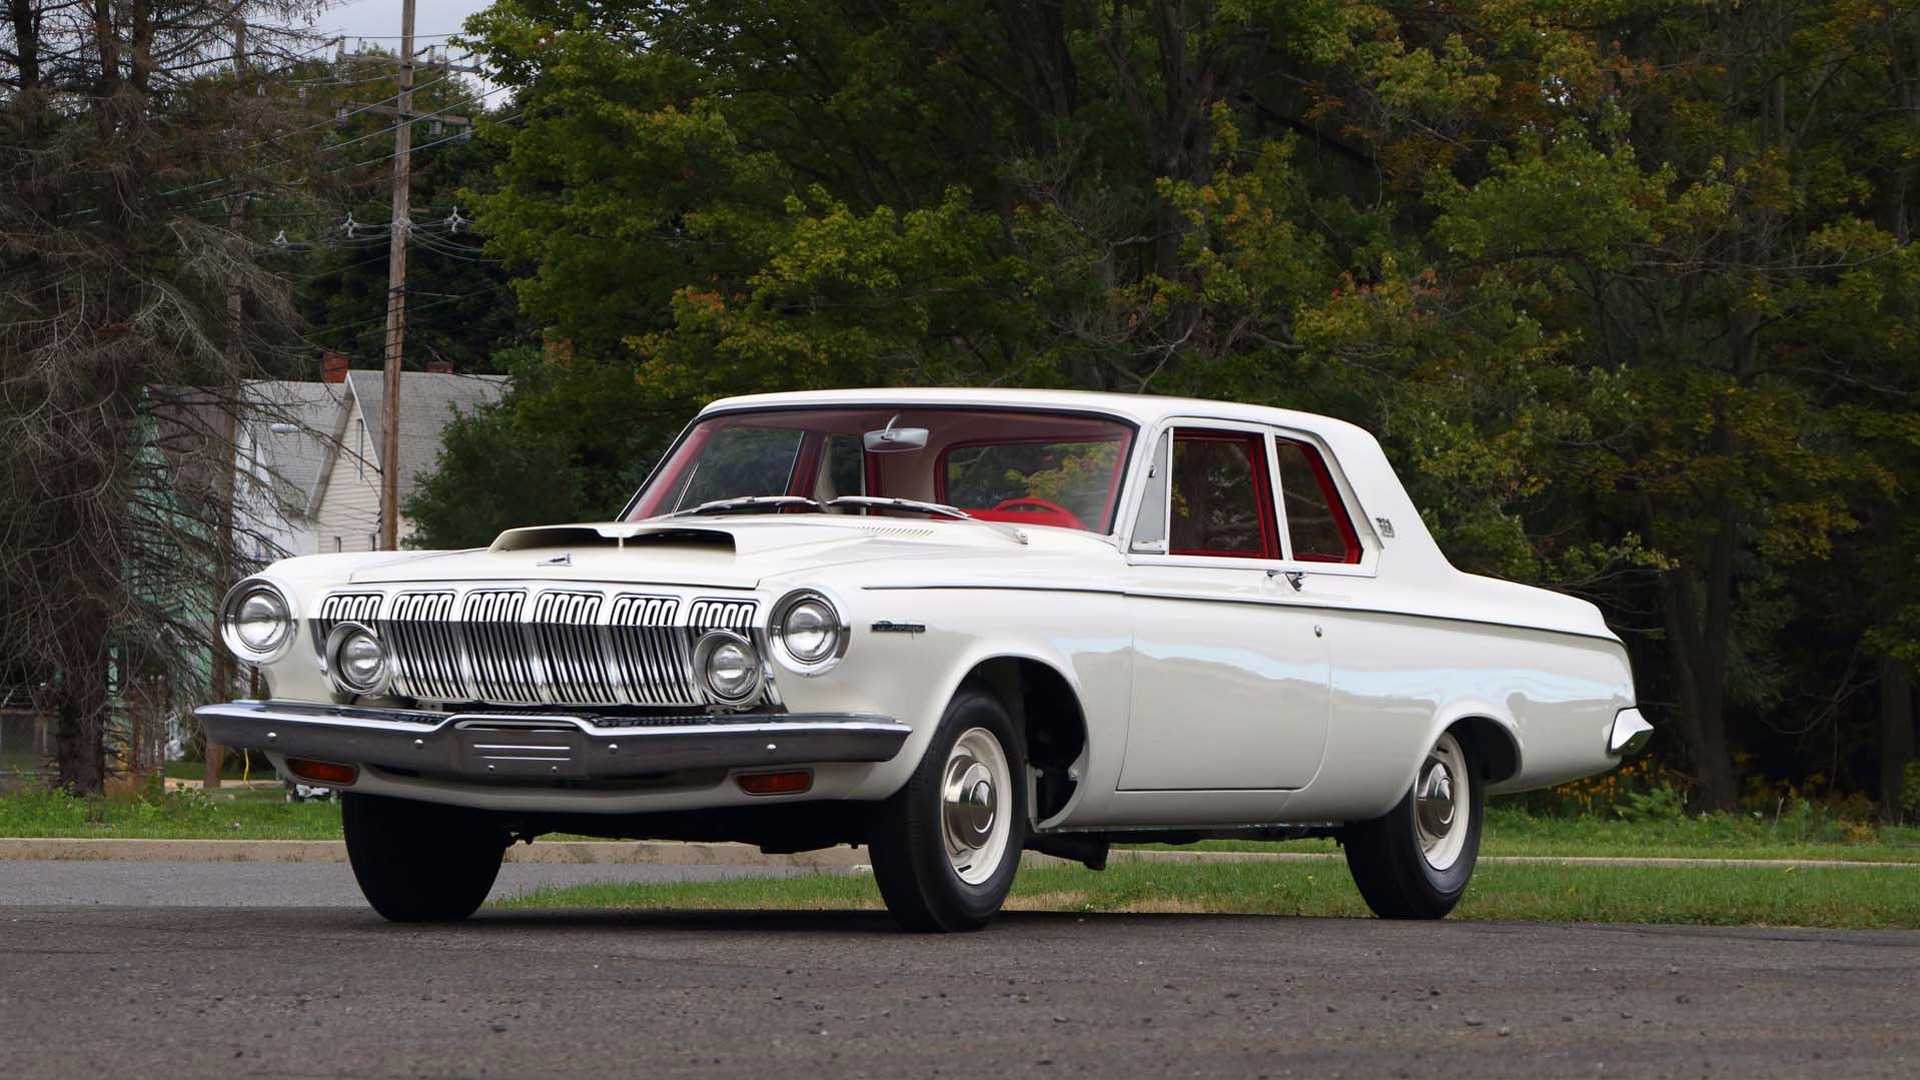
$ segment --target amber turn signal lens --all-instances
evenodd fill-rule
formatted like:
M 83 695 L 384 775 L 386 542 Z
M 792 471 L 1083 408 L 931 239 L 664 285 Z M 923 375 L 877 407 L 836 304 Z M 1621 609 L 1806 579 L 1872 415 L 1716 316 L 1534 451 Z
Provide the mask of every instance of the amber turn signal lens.
M 737 775 L 736 782 L 742 791 L 751 795 L 782 795 L 802 793 L 810 789 L 813 776 L 809 770 L 791 771 Z
M 357 766 L 294 758 L 288 758 L 287 763 L 289 770 L 302 779 L 317 783 L 339 786 L 351 785 L 357 780 L 358 772 Z

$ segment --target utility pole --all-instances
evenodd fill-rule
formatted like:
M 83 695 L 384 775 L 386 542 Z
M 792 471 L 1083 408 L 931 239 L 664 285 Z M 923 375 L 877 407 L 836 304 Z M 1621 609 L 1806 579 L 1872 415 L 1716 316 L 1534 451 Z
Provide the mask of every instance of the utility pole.
M 216 485 L 215 510 L 223 518 L 215 530 L 217 574 L 221 589 L 232 583 L 235 564 L 234 545 L 238 423 L 235 411 L 242 407 L 239 375 L 244 347 L 242 341 L 243 297 L 237 284 L 228 289 L 228 310 L 235 376 L 231 396 L 216 405 L 220 435 L 211 451 L 221 456 L 212 469 Z M 211 664 L 212 695 L 216 702 L 230 699 L 235 675 L 234 659 L 216 639 Z M 203 747 L 203 789 L 219 788 L 226 748 L 207 740 Z M 246 77 L 246 24 L 242 17 L 233 21 L 233 61 L 236 89 Z M 244 223 L 246 195 L 238 192 L 229 198 L 229 228 L 237 237 Z
M 380 455 L 381 489 L 380 547 L 387 550 L 398 549 L 399 404 L 406 323 L 405 287 L 410 206 L 412 93 L 414 77 L 413 53 L 416 0 L 403 0 L 402 30 L 400 51 L 393 173 L 388 301 L 384 366 L 384 395 L 385 421 Z

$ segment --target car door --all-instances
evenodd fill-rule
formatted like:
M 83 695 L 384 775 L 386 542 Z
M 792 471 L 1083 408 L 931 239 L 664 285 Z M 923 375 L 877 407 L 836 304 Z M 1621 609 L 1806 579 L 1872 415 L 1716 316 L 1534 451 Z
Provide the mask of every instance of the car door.
M 1127 603 L 1134 640 L 1132 703 L 1120 791 L 1281 790 L 1303 787 L 1317 772 L 1326 743 L 1330 710 L 1330 654 L 1317 611 L 1302 602 L 1287 576 L 1291 553 L 1280 515 L 1280 483 L 1274 431 L 1256 425 L 1200 420 L 1176 420 L 1160 428 L 1128 551 Z

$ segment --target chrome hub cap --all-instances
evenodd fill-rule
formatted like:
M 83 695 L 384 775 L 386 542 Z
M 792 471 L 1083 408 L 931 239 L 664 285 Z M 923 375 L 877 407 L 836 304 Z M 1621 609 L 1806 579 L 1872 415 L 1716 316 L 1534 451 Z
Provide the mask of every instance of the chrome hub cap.
M 962 734 L 950 752 L 943 774 L 941 793 L 943 833 L 950 863 L 962 881 L 975 886 L 989 880 L 999 867 L 1007 847 L 1009 827 L 999 807 L 1011 781 L 1007 757 L 997 738 L 984 728 L 972 728 Z
M 1435 870 L 1447 870 L 1456 863 L 1464 850 L 1468 828 L 1464 817 L 1471 804 L 1468 798 L 1471 780 L 1466 770 L 1466 757 L 1456 738 L 1450 733 L 1441 736 L 1422 765 L 1414 785 L 1414 829 L 1423 857 Z

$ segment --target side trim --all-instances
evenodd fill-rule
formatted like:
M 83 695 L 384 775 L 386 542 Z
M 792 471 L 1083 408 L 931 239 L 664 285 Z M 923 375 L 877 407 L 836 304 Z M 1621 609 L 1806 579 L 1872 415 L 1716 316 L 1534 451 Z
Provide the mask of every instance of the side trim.
M 1204 603 L 1219 603 L 1306 609 L 1341 613 L 1372 614 L 1548 633 L 1624 645 L 1616 636 L 1560 628 L 1382 608 L 1324 604 L 1290 598 L 1272 600 L 1195 595 L 1167 592 L 1084 586 L 1020 585 L 1016 584 L 944 582 L 925 584 L 862 585 L 863 591 L 1002 591 L 1105 595 L 1139 598 L 1181 600 Z

